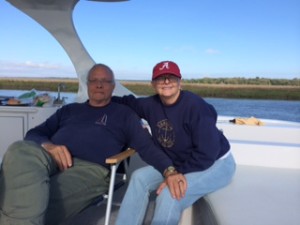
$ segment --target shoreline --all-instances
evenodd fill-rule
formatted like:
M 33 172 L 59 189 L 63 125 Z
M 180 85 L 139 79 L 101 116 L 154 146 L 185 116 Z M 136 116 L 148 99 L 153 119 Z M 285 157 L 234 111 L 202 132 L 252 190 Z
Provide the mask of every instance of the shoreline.
M 268 85 L 262 84 L 258 85 L 250 84 L 210 84 L 186 82 L 183 79 L 182 84 L 182 89 L 190 91 L 200 96 L 205 97 L 224 98 L 247 99 L 263 99 L 286 100 L 300 100 L 300 86 L 282 85 Z M 57 91 L 57 86 L 61 83 L 66 83 L 66 88 L 62 91 L 67 92 L 77 92 L 78 88 L 78 78 L 15 78 L 0 77 L 0 89 L 15 90 L 29 90 L 34 89 L 42 91 Z M 138 95 L 145 96 L 155 94 L 151 86 L 151 81 L 145 81 L 117 80 L 126 88 Z

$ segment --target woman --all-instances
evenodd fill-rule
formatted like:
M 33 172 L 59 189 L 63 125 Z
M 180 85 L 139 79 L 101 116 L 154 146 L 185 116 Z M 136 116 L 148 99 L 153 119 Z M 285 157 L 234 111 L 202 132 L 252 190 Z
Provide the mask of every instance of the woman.
M 164 171 L 163 176 L 151 166 L 147 166 L 137 170 L 133 173 L 127 190 L 121 205 L 116 224 L 119 225 L 129 225 L 142 224 L 146 211 L 149 200 L 149 193 L 156 190 L 157 195 L 156 200 L 154 216 L 152 220 L 152 225 L 169 225 L 178 224 L 184 209 L 190 206 L 198 199 L 207 194 L 215 191 L 229 184 L 235 172 L 235 163 L 230 151 L 230 146 L 228 141 L 221 131 L 216 128 L 217 114 L 214 108 L 200 97 L 190 92 L 181 90 L 181 75 L 180 70 L 176 63 L 169 61 L 163 61 L 154 66 L 152 77 L 152 85 L 156 93 L 155 95 L 143 98 L 136 98 L 132 95 L 121 97 L 113 97 L 113 101 L 125 104 L 131 107 L 138 115 L 149 123 L 153 138 L 154 143 L 172 159 L 174 167 L 170 167 Z M 180 185 L 174 185 L 177 181 Z

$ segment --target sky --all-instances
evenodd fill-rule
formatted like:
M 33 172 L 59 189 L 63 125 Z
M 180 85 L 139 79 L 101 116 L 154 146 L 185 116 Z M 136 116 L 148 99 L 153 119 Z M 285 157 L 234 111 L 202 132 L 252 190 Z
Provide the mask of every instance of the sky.
M 184 79 L 245 77 L 252 78 L 256 77 L 277 79 L 285 78 L 289 79 L 300 78 L 300 0 L 294 0 L 147 0 L 133 0 L 115 3 L 108 3 L 82 0 L 77 3 L 73 14 L 74 24 L 79 35 L 87 50 L 96 63 L 105 63 L 112 68 L 118 80 L 151 80 L 152 67 L 157 63 L 164 60 L 170 60 L 176 62 L 179 66 Z M 40 25 L 6 1 L 0 0 L 0 77 L 60 77 L 77 78 L 76 72 L 70 60 L 58 42 Z

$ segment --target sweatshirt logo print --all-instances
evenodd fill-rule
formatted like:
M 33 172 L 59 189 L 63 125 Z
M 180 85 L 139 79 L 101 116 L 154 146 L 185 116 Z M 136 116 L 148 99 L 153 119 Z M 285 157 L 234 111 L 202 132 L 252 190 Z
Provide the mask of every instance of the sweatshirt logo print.
M 107 120 L 107 116 L 105 113 L 103 116 L 99 118 L 96 122 L 97 123 L 95 124 L 102 125 L 106 126 Z
M 175 139 L 175 134 L 174 129 L 171 123 L 166 119 L 162 120 L 157 123 L 157 139 L 158 141 L 162 146 L 166 148 L 170 148 L 174 145 Z

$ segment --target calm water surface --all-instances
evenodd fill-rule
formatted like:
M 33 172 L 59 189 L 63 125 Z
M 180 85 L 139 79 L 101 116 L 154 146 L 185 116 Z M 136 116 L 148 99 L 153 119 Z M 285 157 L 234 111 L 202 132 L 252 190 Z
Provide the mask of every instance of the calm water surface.
M 208 98 L 205 98 L 206 101 L 213 105 L 216 109 L 219 115 L 229 116 L 236 117 L 251 117 L 251 116 L 263 119 L 275 119 L 292 121 L 296 122 L 300 122 L 300 101 L 269 100 L 237 99 Z M 0 96 L 13 96 L 17 97 L 27 91 L 5 90 L 0 90 Z M 66 97 L 66 103 L 74 102 L 76 94 L 72 93 L 61 93 L 61 97 Z M 49 92 L 49 94 L 55 98 L 58 95 L 54 92 Z
M 300 122 L 300 101 L 269 100 L 237 99 L 207 98 L 204 99 L 213 105 L 216 109 L 219 115 L 238 117 L 251 117 L 251 116 L 259 118 L 270 119 L 288 120 L 289 121 Z

